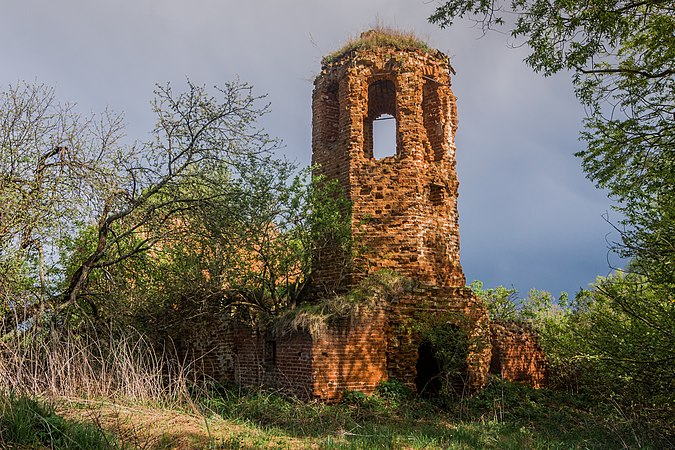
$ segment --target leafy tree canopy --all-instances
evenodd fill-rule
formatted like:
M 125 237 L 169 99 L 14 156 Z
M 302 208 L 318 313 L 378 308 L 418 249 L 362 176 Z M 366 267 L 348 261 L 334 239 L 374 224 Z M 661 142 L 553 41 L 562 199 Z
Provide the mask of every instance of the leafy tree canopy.
M 450 26 L 456 18 L 466 17 L 477 22 L 485 32 L 497 28 L 509 28 L 512 37 L 528 45 L 531 51 L 525 62 L 537 72 L 549 75 L 564 70 L 572 71 L 577 96 L 588 112 L 582 137 L 588 146 L 577 153 L 589 178 L 602 188 L 606 188 L 625 218 L 618 228 L 624 241 L 618 250 L 626 257 L 640 257 L 642 265 L 633 265 L 652 279 L 673 283 L 675 270 L 675 153 L 675 4 L 670 0 L 515 0 L 508 2 L 497 0 L 454 0 L 442 2 L 429 20 L 443 27 Z
M 175 310 L 181 306 L 219 302 L 236 297 L 256 309 L 270 313 L 295 301 L 309 277 L 313 246 L 324 245 L 331 235 L 348 247 L 347 233 L 343 225 L 349 206 L 333 184 L 312 182 L 309 170 L 299 174 L 296 166 L 272 155 L 277 142 L 256 125 L 257 119 L 269 110 L 261 97 L 253 95 L 250 85 L 236 81 L 211 89 L 188 82 L 186 90 L 177 92 L 171 85 L 157 85 L 153 106 L 157 121 L 149 141 L 125 143 L 123 118 L 109 112 L 84 118 L 70 105 L 57 102 L 52 89 L 41 85 L 19 84 L 0 93 L 0 201 L 4 206 L 0 211 L 0 335 L 41 317 L 59 317 L 61 312 L 77 310 L 93 317 L 118 318 L 138 312 Z

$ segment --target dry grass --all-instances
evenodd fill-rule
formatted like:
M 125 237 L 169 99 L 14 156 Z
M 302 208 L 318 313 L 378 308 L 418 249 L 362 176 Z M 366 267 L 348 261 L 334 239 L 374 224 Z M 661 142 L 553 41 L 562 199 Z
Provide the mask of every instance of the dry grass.
M 54 329 L 40 332 L 29 329 L 23 331 L 0 343 L 0 393 L 13 392 L 36 397 L 124 398 L 129 400 L 179 404 L 189 400 L 188 387 L 192 363 L 180 360 L 170 345 L 158 350 L 140 333 L 132 329 L 120 330 L 109 330 L 104 333 L 97 332 L 76 333 Z
M 420 50 L 429 52 L 432 51 L 428 44 L 419 38 L 412 32 L 399 29 L 378 24 L 372 29 L 361 34 L 358 38 L 351 38 L 338 50 L 324 57 L 321 64 L 328 64 L 338 60 L 345 55 L 357 49 L 371 49 L 381 47 L 391 47 L 400 50 Z
M 332 321 L 352 317 L 361 311 L 368 310 L 387 301 L 392 297 L 405 291 L 410 288 L 411 280 L 401 276 L 392 271 L 382 270 L 369 276 L 346 294 L 329 296 L 316 303 L 304 304 L 287 312 L 275 321 L 274 326 L 275 333 L 282 335 L 292 331 L 305 330 L 315 337 L 321 336 Z
M 240 443 L 243 448 L 304 448 L 311 446 L 299 439 L 287 436 L 275 436 L 250 423 L 241 423 L 208 413 L 204 414 L 176 409 L 160 408 L 138 404 L 104 401 L 88 401 L 80 399 L 59 399 L 56 409 L 57 413 L 70 420 L 95 423 L 101 429 L 113 434 L 117 438 L 118 448 L 165 449 L 238 448 Z

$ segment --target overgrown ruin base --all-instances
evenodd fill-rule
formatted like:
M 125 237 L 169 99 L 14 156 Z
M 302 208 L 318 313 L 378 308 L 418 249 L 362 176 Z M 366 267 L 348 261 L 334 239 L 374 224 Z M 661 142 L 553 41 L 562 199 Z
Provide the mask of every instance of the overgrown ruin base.
M 372 394 L 383 380 L 398 380 L 418 393 L 434 383 L 432 378 L 439 375 L 433 353 L 425 352 L 425 334 L 435 327 L 449 324 L 457 328 L 466 339 L 466 363 L 461 374 L 460 394 L 470 394 L 484 385 L 490 372 L 508 380 L 525 382 L 535 387 L 542 387 L 545 375 L 545 359 L 532 330 L 517 324 L 505 322 L 489 322 L 487 311 L 468 289 L 418 288 L 392 297 L 386 302 L 376 299 L 377 307 L 363 307 L 344 317 L 329 318 L 321 330 L 295 329 L 279 329 L 269 325 L 265 331 L 230 319 L 201 322 L 183 342 L 183 348 L 196 363 L 199 372 L 219 382 L 271 388 L 305 399 L 338 400 L 346 390 Z

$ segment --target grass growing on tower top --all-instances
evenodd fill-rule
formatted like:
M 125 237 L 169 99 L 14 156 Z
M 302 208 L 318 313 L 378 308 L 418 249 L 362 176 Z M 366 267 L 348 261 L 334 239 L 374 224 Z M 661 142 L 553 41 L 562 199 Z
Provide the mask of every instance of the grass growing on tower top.
M 401 50 L 420 50 L 430 52 L 434 51 L 431 47 L 412 32 L 398 29 L 381 25 L 378 25 L 370 30 L 362 33 L 358 38 L 351 38 L 338 50 L 329 54 L 322 59 L 322 64 L 329 64 L 339 59 L 343 56 L 357 49 L 371 49 L 383 47 L 389 47 Z

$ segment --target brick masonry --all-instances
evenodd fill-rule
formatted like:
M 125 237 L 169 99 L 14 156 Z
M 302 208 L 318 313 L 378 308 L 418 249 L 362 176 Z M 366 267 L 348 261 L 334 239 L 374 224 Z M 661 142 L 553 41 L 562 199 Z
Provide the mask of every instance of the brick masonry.
M 546 372 L 546 361 L 544 353 L 539 344 L 536 333 L 527 324 L 505 321 L 494 321 L 490 324 L 492 347 L 492 351 L 490 367 L 490 373 L 501 375 L 504 379 L 526 383 L 536 388 L 543 386 L 545 382 Z
M 487 312 L 483 304 L 468 290 L 459 260 L 459 232 L 457 206 L 458 183 L 456 172 L 454 136 L 457 128 L 456 100 L 452 92 L 448 57 L 439 51 L 408 50 L 383 47 L 354 50 L 323 66 L 315 81 L 313 97 L 313 163 L 320 175 L 339 180 L 352 205 L 353 255 L 335 255 L 335 249 L 328 249 L 329 257 L 321 250 L 316 258 L 320 263 L 314 270 L 312 283 L 329 293 L 353 285 L 369 274 L 382 269 L 391 269 L 414 280 L 418 285 L 414 292 L 397 298 L 387 306 L 387 375 L 414 386 L 419 349 L 422 337 L 418 330 L 427 324 L 445 318 L 460 327 L 473 341 L 467 360 L 467 381 L 470 388 L 480 388 L 486 381 L 490 357 L 490 344 Z M 379 159 L 373 157 L 373 122 L 385 114 L 396 119 L 396 154 Z
M 338 400 L 345 390 L 356 390 L 368 393 L 373 393 L 380 381 L 387 379 L 387 363 L 385 325 L 385 311 L 381 308 L 362 309 L 359 314 L 330 321 L 323 332 L 314 336 L 304 330 L 282 333 L 269 330 L 264 332 L 232 320 L 202 322 L 199 327 L 194 328 L 188 339 L 189 355 L 196 360 L 198 372 L 214 380 L 250 386 L 267 386 L 303 398 L 320 398 L 327 401 Z
M 352 272 L 344 273 L 345 259 L 317 256 L 321 264 L 315 269 L 313 282 L 329 291 L 355 282 L 367 274 L 382 268 L 393 269 L 402 274 L 433 285 L 464 286 L 465 280 L 459 262 L 459 244 L 454 136 L 457 122 L 455 98 L 451 91 L 448 58 L 440 52 L 402 51 L 390 47 L 371 50 L 357 50 L 324 67 L 315 82 L 313 97 L 313 164 L 318 166 L 318 173 L 340 181 L 347 196 L 353 203 L 352 228 L 358 255 L 352 263 Z M 378 160 L 372 157 L 372 122 L 383 114 L 396 117 L 396 155 Z
M 540 385 L 543 379 L 543 356 L 533 333 L 500 324 L 490 325 L 486 306 L 467 288 L 459 258 L 458 197 L 454 138 L 457 127 L 456 101 L 451 89 L 449 58 L 439 51 L 403 50 L 390 47 L 353 50 L 324 65 L 314 84 L 312 150 L 317 173 L 339 181 L 352 204 L 351 227 L 355 250 L 348 255 L 329 245 L 316 251 L 312 277 L 314 295 L 327 295 L 348 289 L 369 274 L 388 268 L 415 281 L 413 290 L 387 300 L 379 299 L 376 306 L 331 323 L 322 334 L 313 336 L 304 330 L 280 336 L 230 322 L 211 321 L 200 326 L 191 339 L 204 372 L 222 381 L 274 387 L 304 397 L 336 400 L 346 388 L 372 394 L 379 382 L 393 377 L 415 388 L 424 327 L 441 321 L 458 327 L 469 339 L 465 383 L 468 390 L 478 389 L 486 382 L 490 365 L 506 378 Z M 379 159 L 373 158 L 373 121 L 386 114 L 396 119 L 396 154 Z

